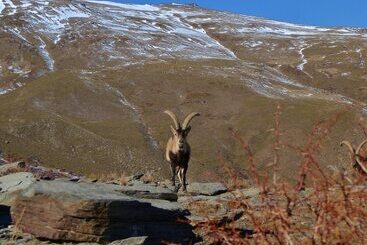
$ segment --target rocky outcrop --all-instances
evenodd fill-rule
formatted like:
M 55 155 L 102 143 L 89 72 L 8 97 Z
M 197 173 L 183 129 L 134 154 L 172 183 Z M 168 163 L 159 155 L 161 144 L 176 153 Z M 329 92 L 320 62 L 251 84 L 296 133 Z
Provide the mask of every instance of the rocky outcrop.
M 158 243 L 163 240 L 171 242 L 188 243 L 194 239 L 192 227 L 186 223 L 177 222 L 177 219 L 184 219 L 188 213 L 178 203 L 165 200 L 136 198 L 122 193 L 123 189 L 121 186 L 98 183 L 76 183 L 66 180 L 55 180 L 53 181 L 39 181 L 32 184 L 29 188 L 22 192 L 11 209 L 12 218 L 17 227 L 23 231 L 34 235 L 39 238 L 61 241 L 71 241 L 90 242 L 111 241 L 140 236 L 147 236 L 148 238 L 145 244 Z M 148 197 L 153 197 L 154 193 L 150 193 Z
M 141 175 L 131 177 L 125 182 L 111 181 L 104 183 L 59 170 L 45 168 L 41 166 L 23 165 L 9 163 L 0 167 L 8 174 L 0 178 L 0 243 L 14 237 L 13 232 L 20 234 L 16 241 L 33 241 L 45 240 L 52 244 L 60 242 L 71 245 L 80 242 L 87 244 L 96 244 L 110 242 L 114 245 L 131 244 L 159 244 L 163 241 L 170 243 L 188 244 L 197 240 L 196 236 L 204 238 L 209 235 L 196 224 L 204 222 L 209 218 L 224 223 L 241 215 L 244 210 L 234 210 L 227 204 L 234 198 L 256 198 L 260 192 L 257 188 L 229 191 L 222 183 L 190 183 L 187 193 L 176 193 L 169 181 L 159 182 L 145 182 L 139 179 Z M 236 229 L 247 231 L 247 225 L 240 221 Z

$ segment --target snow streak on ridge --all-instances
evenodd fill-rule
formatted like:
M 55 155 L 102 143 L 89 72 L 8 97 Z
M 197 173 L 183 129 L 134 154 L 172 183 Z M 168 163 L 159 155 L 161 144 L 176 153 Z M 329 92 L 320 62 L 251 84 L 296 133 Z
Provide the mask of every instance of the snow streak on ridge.
M 0 0 L 0 17 L 2 13 L 2 12 L 5 8 L 5 6 L 2 0 Z
M 10 10 L 8 14 L 10 17 L 10 15 L 14 15 L 17 11 L 17 8 L 12 1 L 13 0 L 3 0 L 6 5 L 9 5 L 7 6 L 11 9 Z
M 53 71 L 54 69 L 54 61 L 49 53 L 46 48 L 47 45 L 46 44 L 42 38 L 38 36 L 38 40 L 40 41 L 40 44 L 38 48 L 39 53 L 44 60 L 49 71 Z

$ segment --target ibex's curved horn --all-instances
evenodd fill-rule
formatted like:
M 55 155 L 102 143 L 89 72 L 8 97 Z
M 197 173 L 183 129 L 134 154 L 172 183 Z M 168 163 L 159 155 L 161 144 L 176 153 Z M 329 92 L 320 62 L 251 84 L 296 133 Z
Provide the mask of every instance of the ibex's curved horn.
M 189 114 L 189 116 L 188 114 L 184 120 L 183 125 L 183 129 L 186 129 L 189 125 L 192 119 L 197 116 L 199 116 L 201 115 L 197 112 L 193 112 Z
M 363 146 L 367 143 L 367 140 L 364 140 L 357 148 L 355 153 L 358 155 Z
M 351 165 L 354 166 L 356 161 L 356 153 L 355 149 L 349 141 L 342 141 L 340 144 L 340 146 L 346 145 L 345 146 L 348 148 L 351 161 Z
M 361 157 L 360 155 L 360 151 L 362 148 L 367 142 L 367 140 L 366 140 L 362 142 L 358 147 L 355 154 L 356 154 L 356 160 L 361 169 L 361 171 L 362 169 L 364 173 L 367 174 L 367 169 L 364 164 L 360 158 Z
M 348 141 L 342 141 L 340 144 L 340 146 L 344 146 L 343 145 L 347 146 L 348 150 L 349 148 L 350 153 L 354 155 L 355 154 L 355 150 L 351 143 Z
M 182 128 L 181 127 L 179 121 L 177 117 L 173 112 L 169 110 L 165 110 L 164 113 L 170 116 L 174 123 L 176 129 Z

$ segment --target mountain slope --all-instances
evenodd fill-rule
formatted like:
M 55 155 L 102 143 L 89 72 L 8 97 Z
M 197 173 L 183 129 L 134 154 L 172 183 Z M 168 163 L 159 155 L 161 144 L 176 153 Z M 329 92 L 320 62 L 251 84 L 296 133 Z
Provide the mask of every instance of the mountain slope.
M 235 128 L 250 141 L 261 169 L 271 162 L 273 115 L 277 103 L 283 107 L 282 128 L 287 129 L 283 136 L 284 140 L 300 146 L 305 142 L 306 134 L 316 122 L 342 111 L 346 112 L 331 135 L 321 159 L 325 166 L 345 156 L 337 146 L 342 138 L 362 138 L 357 127 L 359 119 L 365 112 L 367 74 L 366 69 L 367 31 L 362 29 L 309 27 L 208 10 L 188 5 L 134 5 L 97 1 L 0 0 L 0 138 L 11 142 L 3 147 L 24 156 L 35 156 L 49 166 L 66 168 L 84 173 L 125 171 L 129 172 L 152 171 L 159 175 L 168 175 L 168 168 L 163 159 L 163 149 L 168 136 L 170 119 L 161 112 L 169 107 L 181 116 L 193 110 L 202 112 L 202 117 L 193 122 L 192 142 L 193 156 L 189 175 L 194 179 L 201 179 L 222 171 L 215 154 L 219 150 L 234 167 L 244 167 L 242 149 L 230 135 L 228 128 Z M 293 173 L 298 159 L 295 155 L 283 154 L 284 176 Z

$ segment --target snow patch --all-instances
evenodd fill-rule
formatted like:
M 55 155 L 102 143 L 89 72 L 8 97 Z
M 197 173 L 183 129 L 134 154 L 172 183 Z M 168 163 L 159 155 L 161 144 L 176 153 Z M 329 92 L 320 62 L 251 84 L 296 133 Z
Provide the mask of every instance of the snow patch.
M 198 25 L 192 25 L 187 21 L 183 19 L 182 11 L 171 9 L 162 8 L 159 12 L 138 10 L 119 8 L 120 4 L 116 4 L 112 8 L 107 4 L 103 11 L 98 11 L 94 17 L 94 21 L 98 27 L 106 31 L 106 35 L 112 35 L 112 37 L 121 36 L 127 39 L 128 45 L 123 48 L 111 48 L 104 44 L 103 49 L 109 52 L 109 56 L 114 58 L 127 57 L 131 60 L 139 59 L 142 63 L 148 60 L 151 62 L 169 58 L 198 59 L 235 59 L 237 58 L 233 52 L 208 35 L 205 30 Z M 96 10 L 89 6 L 93 13 Z M 123 60 L 123 64 L 129 61 Z M 154 41 L 159 38 L 158 42 Z
M 5 6 L 2 0 L 0 0 L 0 14 L 1 16 L 2 12 L 5 8 Z
M 59 41 L 61 36 L 67 28 L 69 24 L 69 19 L 74 18 L 86 18 L 90 16 L 87 10 L 83 9 L 78 4 L 78 7 L 71 4 L 67 4 L 64 6 L 54 7 L 48 6 L 48 2 L 37 1 L 32 3 L 32 5 L 28 5 L 28 2 L 23 1 L 21 6 L 24 8 L 24 12 L 28 14 L 26 20 L 33 28 L 37 28 L 39 32 L 49 36 L 55 44 Z
M 5 5 L 9 5 L 7 6 L 11 9 L 10 10 L 8 14 L 9 16 L 13 15 L 17 12 L 17 8 L 11 0 L 3 0 Z
M 4 88 L 0 88 L 0 96 L 11 92 L 22 86 L 23 86 L 23 84 L 18 82 L 18 83 L 15 84 L 10 86 L 11 87 Z
M 38 40 L 40 41 L 40 45 L 38 47 L 38 51 L 40 55 L 44 60 L 48 70 L 51 71 L 55 70 L 54 69 L 54 61 L 49 53 L 46 48 L 47 45 L 46 44 L 42 38 L 38 36 Z
M 358 52 L 359 57 L 359 61 L 360 67 L 364 67 L 365 65 L 365 60 L 364 59 L 360 48 L 356 49 L 357 54 Z
M 238 59 L 238 58 L 233 51 L 224 46 L 217 40 L 213 39 L 213 40 L 216 44 L 216 45 L 224 50 L 230 57 L 234 59 Z M 208 37 L 209 37 L 209 36 L 204 29 L 202 29 Z
M 141 11 L 158 11 L 161 9 L 159 8 L 148 4 L 144 5 L 127 4 L 112 2 L 108 1 L 90 0 L 86 0 L 86 2 L 94 3 L 99 4 L 105 5 L 114 6 L 126 9 L 136 10 Z
M 258 40 L 259 41 L 246 41 L 241 44 L 251 48 L 255 48 L 263 45 L 264 44 L 263 42 Z
M 8 89 L 0 88 L 0 95 L 3 95 L 8 93 L 14 90 L 15 89 L 9 89 L 11 88 Z
M 169 17 L 174 20 L 178 25 L 173 27 L 173 30 L 168 32 L 169 33 L 180 34 L 186 36 L 186 40 L 193 41 L 193 38 L 197 38 L 204 41 L 205 42 L 205 46 L 208 47 L 220 50 L 226 55 L 221 58 L 227 59 L 226 58 L 225 56 L 226 56 L 231 59 L 238 59 L 238 58 L 231 50 L 224 46 L 217 40 L 211 37 L 210 36 L 201 26 L 194 27 L 188 23 L 182 21 L 180 17 L 177 16 L 182 14 L 182 12 L 180 11 L 171 10 L 169 11 L 163 11 L 164 15 L 166 15 L 165 18 Z
M 33 3 L 27 2 L 25 2 L 23 1 L 20 6 L 22 8 L 27 8 L 33 5 L 31 4 Z
M 307 99 L 331 101 L 347 105 L 351 105 L 361 109 L 367 108 L 365 104 L 342 95 L 315 88 L 301 84 L 289 78 L 275 68 L 265 65 L 251 64 L 243 62 L 241 65 L 235 67 L 221 68 L 208 66 L 204 68 L 207 75 L 220 76 L 227 79 L 233 76 L 240 76 L 240 79 L 244 85 L 256 93 L 263 96 L 274 99 Z
M 307 59 L 305 58 L 304 51 L 308 47 L 305 42 L 306 41 L 301 41 L 300 47 L 302 48 L 299 51 L 300 57 L 301 55 L 301 63 L 297 66 L 297 70 L 298 69 L 302 71 L 304 70 L 304 66 L 308 63 Z
M 108 84 L 106 84 L 107 90 L 111 91 L 118 97 L 120 102 L 121 102 L 121 104 L 129 108 L 134 111 L 137 111 L 137 109 L 133 104 L 128 101 L 122 92 L 117 89 L 113 87 Z
M 4 30 L 12 34 L 23 41 L 23 44 L 24 42 L 26 46 L 32 46 L 32 43 L 30 42 L 22 35 L 20 30 L 16 27 L 7 29 Z

